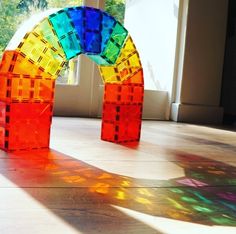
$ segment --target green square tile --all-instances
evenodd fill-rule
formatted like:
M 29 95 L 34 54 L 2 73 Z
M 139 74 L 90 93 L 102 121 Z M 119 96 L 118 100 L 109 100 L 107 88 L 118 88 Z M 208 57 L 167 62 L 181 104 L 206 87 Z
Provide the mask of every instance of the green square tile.
M 115 44 L 110 41 L 107 44 L 107 45 L 103 53 L 102 54 L 103 57 L 107 58 L 110 63 L 114 64 L 116 61 L 119 55 L 121 48 L 117 47 Z
M 111 37 L 114 41 L 116 43 L 120 46 L 122 46 L 128 34 L 128 32 L 118 21 L 115 26 L 111 35 Z

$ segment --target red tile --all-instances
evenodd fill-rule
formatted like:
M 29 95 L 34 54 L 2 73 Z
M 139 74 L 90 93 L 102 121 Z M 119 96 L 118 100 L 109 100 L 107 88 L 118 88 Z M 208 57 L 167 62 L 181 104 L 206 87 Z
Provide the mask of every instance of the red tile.
M 138 141 L 140 137 L 141 120 L 142 114 L 142 105 L 128 104 L 123 104 L 119 105 L 110 103 L 104 103 L 103 115 L 102 124 L 102 139 L 105 140 L 120 143 L 118 142 Z
M 144 85 L 143 72 L 143 71 L 141 68 L 140 70 L 127 80 L 122 83 L 125 84 L 140 84 Z
M 105 84 L 105 90 L 104 97 L 104 101 L 108 103 L 108 102 L 116 104 L 142 104 L 143 100 L 144 90 L 143 86 L 138 85 L 134 85 L 130 84 L 129 85 L 121 84 Z
M 5 104 L 0 101 L 0 113 L 2 113 L 0 117 L 1 122 L 0 133 L 2 138 L 4 134 L 4 147 L 3 144 L 3 139 L 0 140 L 1 146 L 3 149 L 8 150 L 32 149 L 37 148 L 49 148 L 49 143 L 50 131 L 52 111 L 52 104 L 44 103 L 13 103 Z
M 103 120 L 106 121 L 112 121 L 112 122 L 116 121 L 118 113 L 119 113 L 119 109 L 120 107 L 114 104 L 108 103 L 104 103 L 103 106 Z
M 108 141 L 110 141 L 114 142 L 115 140 L 115 127 L 114 123 L 104 122 L 102 124 L 101 139 Z

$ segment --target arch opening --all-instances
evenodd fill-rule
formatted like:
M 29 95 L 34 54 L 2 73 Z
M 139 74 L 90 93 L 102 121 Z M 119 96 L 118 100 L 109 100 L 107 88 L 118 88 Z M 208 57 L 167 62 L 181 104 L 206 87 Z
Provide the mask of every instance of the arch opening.
M 39 22 L 31 31 L 26 33 L 16 48 L 4 52 L 0 66 L 0 148 L 7 151 L 26 149 L 49 148 L 51 121 L 54 101 L 55 81 L 63 67 L 65 62 L 81 54 L 85 54 L 98 65 L 105 89 L 103 103 L 103 108 L 101 138 L 103 140 L 119 143 L 133 141 L 139 141 L 140 137 L 144 87 L 143 72 L 138 53 L 131 37 L 125 28 L 111 16 L 101 10 L 89 7 L 73 7 L 64 9 L 50 15 Z

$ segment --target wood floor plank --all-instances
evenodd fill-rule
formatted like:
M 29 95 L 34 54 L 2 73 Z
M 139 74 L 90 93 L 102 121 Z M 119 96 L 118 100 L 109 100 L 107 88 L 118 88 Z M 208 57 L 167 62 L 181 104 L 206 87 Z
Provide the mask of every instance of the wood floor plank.
M 235 129 L 221 129 L 208 126 L 201 126 L 168 122 L 144 121 L 142 129 L 142 137 L 139 144 L 132 143 L 119 145 L 100 140 L 100 120 L 96 119 L 70 118 L 54 118 L 51 139 L 51 150 L 6 153 L 0 150 L 0 234 L 62 233 L 71 234 L 77 233 L 90 234 L 102 233 L 107 234 L 139 233 L 192 234 L 214 234 L 224 232 L 228 234 L 236 233 L 236 134 Z
M 120 211 L 127 210 L 138 214 L 147 216 L 157 222 L 160 222 L 159 218 L 164 218 L 174 222 L 183 222 L 192 223 L 199 226 L 204 225 L 209 228 L 216 225 L 231 227 L 235 232 L 236 218 L 236 204 L 229 206 L 230 203 L 224 195 L 226 191 L 231 194 L 236 192 L 236 187 L 228 187 L 223 194 L 219 187 L 212 187 L 210 188 L 154 188 L 150 189 L 144 188 L 100 188 L 88 190 L 84 188 L 29 188 L 23 190 L 19 188 L 7 189 L 0 189 L 0 199 L 5 202 L 0 203 L 0 220 L 5 221 L 1 224 L 6 226 L 18 217 L 24 220 L 23 224 L 17 223 L 18 227 L 23 230 L 27 228 L 25 219 L 31 217 L 29 224 L 30 226 L 41 222 L 41 226 L 46 226 L 48 222 L 44 217 L 46 215 L 55 222 L 59 222 L 55 217 L 65 221 L 73 228 L 83 233 L 111 233 L 112 228 L 117 233 L 159 233 L 148 225 L 129 216 L 129 215 Z M 215 195 L 218 194 L 218 200 Z

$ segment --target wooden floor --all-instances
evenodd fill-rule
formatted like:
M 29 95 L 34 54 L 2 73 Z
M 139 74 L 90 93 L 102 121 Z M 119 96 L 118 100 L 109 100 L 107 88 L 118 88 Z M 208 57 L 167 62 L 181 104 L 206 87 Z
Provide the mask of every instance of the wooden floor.
M 141 142 L 137 144 L 118 145 L 100 140 L 100 120 L 76 118 L 54 118 L 50 151 L 26 152 L 7 154 L 0 150 L 0 234 L 70 234 L 78 233 L 89 234 L 131 234 L 150 234 L 154 233 L 177 234 L 211 234 L 215 233 L 236 234 L 236 132 L 217 128 L 167 122 L 144 121 L 143 125 Z

